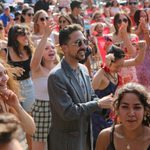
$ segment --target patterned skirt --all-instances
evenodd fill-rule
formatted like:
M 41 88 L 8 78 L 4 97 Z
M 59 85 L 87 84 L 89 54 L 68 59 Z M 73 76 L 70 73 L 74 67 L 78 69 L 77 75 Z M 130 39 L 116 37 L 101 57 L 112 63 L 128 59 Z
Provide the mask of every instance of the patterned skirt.
M 40 100 L 36 100 L 34 104 L 32 109 L 32 113 L 31 113 L 36 125 L 36 131 L 34 135 L 32 137 L 33 141 L 46 142 L 47 140 L 47 138 L 51 122 L 51 118 L 50 103 L 49 101 Z

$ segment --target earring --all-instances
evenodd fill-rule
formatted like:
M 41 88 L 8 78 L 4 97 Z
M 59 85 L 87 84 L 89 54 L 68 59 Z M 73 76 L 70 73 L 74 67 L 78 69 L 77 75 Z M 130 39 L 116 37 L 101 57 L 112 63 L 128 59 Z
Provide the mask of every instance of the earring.
M 144 121 L 148 120 L 147 119 L 146 115 L 144 115 Z

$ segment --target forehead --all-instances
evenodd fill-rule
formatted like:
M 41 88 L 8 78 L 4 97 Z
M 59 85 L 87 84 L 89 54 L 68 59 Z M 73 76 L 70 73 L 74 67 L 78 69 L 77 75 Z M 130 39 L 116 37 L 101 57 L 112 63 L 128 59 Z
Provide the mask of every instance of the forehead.
M 79 39 L 85 39 L 85 38 L 82 32 L 80 31 L 73 31 L 75 32 L 71 33 L 69 37 L 70 37 L 70 41 L 75 41 Z
M 135 104 L 138 104 L 136 103 L 141 104 L 139 97 L 134 93 L 125 93 L 123 96 L 122 101 L 121 99 L 121 103 Z
M 49 14 L 43 12 L 39 14 L 39 18 L 43 17 L 47 17 L 48 15 Z
M 123 14 L 122 14 L 118 17 L 121 18 L 128 18 Z

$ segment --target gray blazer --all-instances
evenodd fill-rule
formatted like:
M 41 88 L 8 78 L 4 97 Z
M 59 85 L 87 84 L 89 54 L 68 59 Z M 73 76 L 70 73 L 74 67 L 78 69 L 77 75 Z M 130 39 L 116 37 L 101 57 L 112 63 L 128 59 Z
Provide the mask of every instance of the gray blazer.
M 96 100 L 98 99 L 96 98 L 92 98 L 96 96 L 95 95 L 91 86 L 89 75 L 88 75 L 86 67 L 80 64 L 79 63 L 79 67 L 83 76 L 86 87 L 87 95 L 87 99 L 84 98 L 84 95 L 80 86 L 77 80 L 73 74 L 71 68 L 63 58 L 62 60 L 50 73 L 48 80 L 48 91 L 50 99 L 50 103 L 52 116 L 51 125 L 49 133 L 48 142 L 48 150 L 87 150 L 86 145 L 88 144 L 90 148 L 88 150 L 92 150 L 92 134 L 91 119 L 90 117 L 91 113 L 100 109 L 97 104 Z

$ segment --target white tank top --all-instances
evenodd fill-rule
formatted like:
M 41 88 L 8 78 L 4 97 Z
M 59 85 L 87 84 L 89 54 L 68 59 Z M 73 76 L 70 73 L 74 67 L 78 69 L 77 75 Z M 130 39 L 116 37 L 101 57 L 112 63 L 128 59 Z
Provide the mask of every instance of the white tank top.
M 35 99 L 46 101 L 49 101 L 48 88 L 47 84 L 48 76 L 46 77 L 42 77 L 34 79 L 33 80 L 34 89 L 35 93 Z

